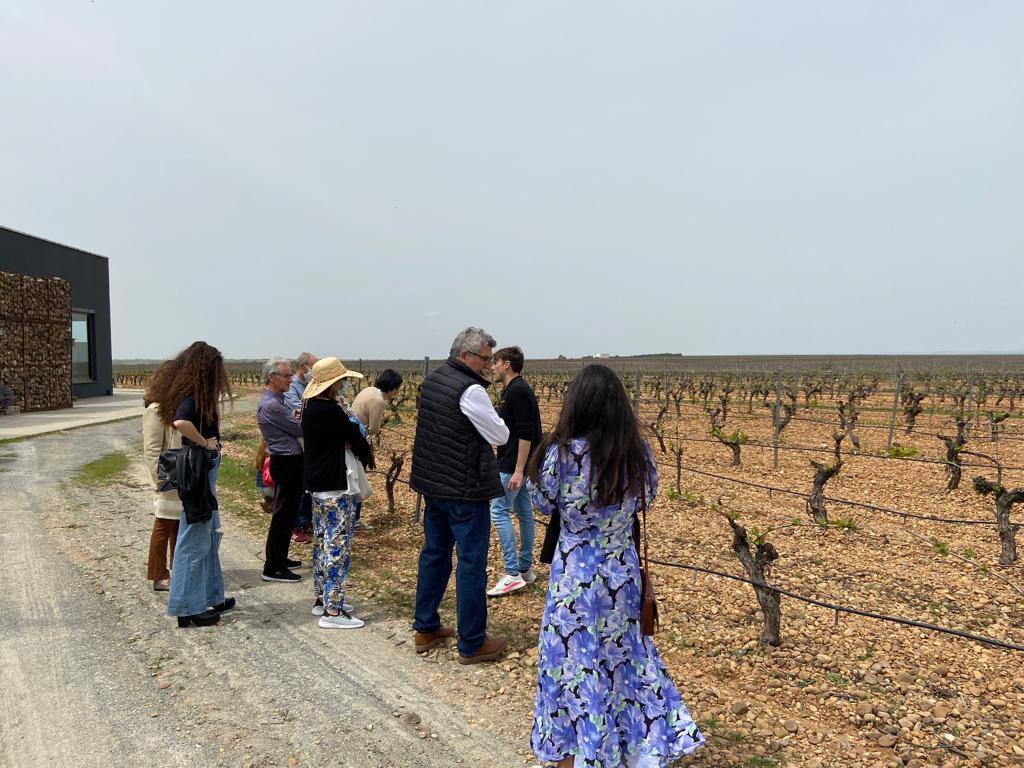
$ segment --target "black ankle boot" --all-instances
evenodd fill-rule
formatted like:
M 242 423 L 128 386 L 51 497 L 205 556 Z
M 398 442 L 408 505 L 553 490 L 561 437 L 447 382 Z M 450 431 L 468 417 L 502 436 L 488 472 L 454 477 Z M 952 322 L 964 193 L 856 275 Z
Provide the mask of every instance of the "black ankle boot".
M 177 617 L 178 627 L 183 628 L 187 627 L 191 624 L 198 626 L 209 626 L 218 623 L 220 619 L 220 613 L 211 609 L 202 613 L 188 616 L 181 616 Z

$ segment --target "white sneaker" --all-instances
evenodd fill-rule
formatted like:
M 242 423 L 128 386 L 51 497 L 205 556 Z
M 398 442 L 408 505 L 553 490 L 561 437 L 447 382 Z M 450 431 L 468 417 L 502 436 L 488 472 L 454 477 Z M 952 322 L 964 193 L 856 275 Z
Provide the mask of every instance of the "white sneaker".
M 311 612 L 313 616 L 324 616 L 325 610 L 323 603 L 317 602 L 312 608 Z M 348 613 L 350 613 L 354 610 L 354 606 L 350 605 L 346 601 L 343 605 L 343 610 Z
M 536 576 L 533 569 L 531 568 L 526 571 L 521 573 L 521 577 L 525 582 L 528 585 L 532 584 L 536 582 Z
M 346 613 L 348 612 L 343 611 L 336 616 L 325 614 L 320 617 L 318 624 L 320 628 L 337 629 L 351 629 L 363 627 L 365 622 Z
M 504 574 L 494 587 L 487 591 L 487 596 L 502 596 L 518 590 L 524 588 L 527 583 L 520 575 L 512 576 L 508 574 Z

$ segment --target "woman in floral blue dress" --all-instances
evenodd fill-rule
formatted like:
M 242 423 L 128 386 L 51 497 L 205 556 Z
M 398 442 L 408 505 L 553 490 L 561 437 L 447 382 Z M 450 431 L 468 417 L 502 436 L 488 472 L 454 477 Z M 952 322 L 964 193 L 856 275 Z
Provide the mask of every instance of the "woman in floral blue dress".
M 558 513 L 561 528 L 553 561 L 539 644 L 539 676 L 532 737 L 532 749 L 540 759 L 557 762 L 559 768 L 660 768 L 699 748 L 704 741 L 668 674 L 651 638 L 640 631 L 640 569 L 632 524 L 639 508 L 642 487 L 651 501 L 657 489 L 657 470 L 621 383 L 612 370 L 600 365 L 585 366 L 572 383 L 556 428 L 541 444 L 530 468 L 532 502 L 541 514 Z

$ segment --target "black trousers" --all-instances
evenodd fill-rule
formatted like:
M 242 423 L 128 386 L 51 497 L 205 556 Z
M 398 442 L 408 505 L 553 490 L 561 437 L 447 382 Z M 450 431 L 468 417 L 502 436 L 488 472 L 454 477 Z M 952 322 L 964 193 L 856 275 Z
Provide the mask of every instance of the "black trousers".
M 274 511 L 271 519 L 266 542 L 264 573 L 268 574 L 286 568 L 291 535 L 298 512 L 299 501 L 304 489 L 303 474 L 303 455 L 270 455 L 270 472 L 275 484 Z

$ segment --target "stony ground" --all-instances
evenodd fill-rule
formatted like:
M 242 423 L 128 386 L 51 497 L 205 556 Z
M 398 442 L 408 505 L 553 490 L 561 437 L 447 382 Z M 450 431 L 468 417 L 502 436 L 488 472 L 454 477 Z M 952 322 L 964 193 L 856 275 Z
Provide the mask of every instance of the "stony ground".
M 708 748 L 684 763 L 705 766 L 1024 766 L 1024 655 L 924 631 L 828 611 L 783 599 L 782 647 L 758 647 L 761 617 L 750 586 L 663 568 L 654 570 L 664 623 L 656 640 L 674 678 L 710 740 Z M 811 526 L 802 500 L 684 472 L 678 489 L 669 439 L 659 498 L 651 517 L 651 556 L 741 574 L 726 520 L 705 502 L 720 499 L 750 531 L 765 531 L 780 553 L 772 580 L 808 597 L 952 627 L 1024 645 L 1024 576 L 1019 565 L 1000 569 L 994 526 L 959 526 L 913 521 L 867 510 L 831 505 L 832 518 L 850 517 L 856 530 Z M 965 469 L 963 487 L 947 495 L 943 465 L 869 458 L 885 451 L 886 437 L 884 405 L 861 416 L 861 456 L 847 455 L 842 473 L 827 486 L 829 495 L 931 515 L 992 521 L 992 503 L 971 491 L 969 479 L 983 470 Z M 414 521 L 416 497 L 399 483 L 396 513 L 386 520 L 382 503 L 383 477 L 373 478 L 378 492 L 355 544 L 359 559 L 352 576 L 355 585 L 407 617 L 420 535 Z M 741 467 L 731 467 L 729 449 L 714 443 L 683 442 L 683 464 L 735 478 L 809 492 L 812 457 L 827 462 L 829 455 L 782 451 L 780 469 L 773 469 L 771 449 L 744 447 Z M 535 644 L 543 605 L 545 569 L 536 585 L 513 596 L 490 602 L 492 628 L 510 633 L 517 653 L 528 654 Z M 509 716 L 506 725 L 521 744 L 528 739 L 535 670 L 519 658 L 500 666 L 507 680 L 493 699 Z M 787 445 L 831 448 L 831 427 L 795 420 L 783 435 Z M 1024 467 L 1024 443 L 1014 439 L 992 444 L 979 432 L 967 447 L 996 455 L 1007 466 Z M 414 422 L 408 414 L 385 434 L 377 452 L 384 468 L 393 453 L 407 453 Z M 706 416 L 688 411 L 668 422 L 667 434 L 707 438 Z M 770 416 L 755 411 L 752 419 L 734 419 L 728 429 L 743 428 L 753 442 L 770 442 Z M 901 445 L 918 447 L 921 458 L 941 456 L 935 436 L 896 434 Z M 248 455 L 251 426 L 244 417 L 237 419 L 238 439 L 228 451 L 243 459 Z M 948 425 L 940 415 L 920 418 L 919 431 L 943 431 Z M 1024 485 L 1024 470 L 1006 471 L 1003 482 L 1012 487 Z M 800 411 L 801 417 L 835 421 L 833 411 Z M 500 575 L 500 554 L 492 546 L 492 579 Z M 558 407 L 543 403 L 544 421 L 552 424 Z

